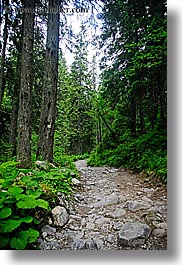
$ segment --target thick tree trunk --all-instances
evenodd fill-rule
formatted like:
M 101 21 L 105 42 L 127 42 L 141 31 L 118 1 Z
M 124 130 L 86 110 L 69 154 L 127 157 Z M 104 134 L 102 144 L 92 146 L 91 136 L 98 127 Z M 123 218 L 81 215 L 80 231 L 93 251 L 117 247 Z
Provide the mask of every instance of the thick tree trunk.
M 21 71 L 20 58 L 20 54 L 19 52 L 17 62 L 16 73 L 15 82 L 13 92 L 12 102 L 11 119 L 10 130 L 9 143 L 11 144 L 12 156 L 14 156 L 16 155 L 17 141 L 17 128 L 18 110 L 19 102 L 20 84 L 20 75 Z
M 60 16 L 59 13 L 49 13 L 48 18 L 47 41 L 46 46 L 45 69 L 43 84 L 43 92 L 42 105 L 40 119 L 39 134 L 39 138 L 37 152 L 37 157 L 40 157 L 45 160 L 49 161 L 53 161 L 53 154 L 54 136 L 56 113 L 57 88 L 58 70 L 58 59 L 59 37 L 59 20 Z M 60 0 L 49 0 L 49 5 L 50 9 L 55 8 L 60 4 Z
M 5 16 L 4 29 L 3 36 L 2 53 L 1 57 L 0 74 L 0 113 L 1 111 L 1 105 L 3 100 L 4 90 L 5 82 L 4 73 L 5 61 L 6 53 L 6 49 L 8 37 L 8 13 L 6 13 Z M 9 0 L 6 0 L 5 3 L 6 7 L 9 6 Z
M 19 100 L 18 123 L 18 138 L 17 155 L 17 159 L 20 163 L 20 166 L 26 168 L 31 165 L 31 123 L 32 95 L 33 73 L 33 67 L 32 69 L 33 61 L 33 47 L 34 25 L 34 15 L 33 11 L 35 1 L 29 0 L 25 0 L 25 8 L 33 10 L 31 12 L 24 13 L 23 34 L 22 58 L 21 63 L 21 76 L 20 95 Z

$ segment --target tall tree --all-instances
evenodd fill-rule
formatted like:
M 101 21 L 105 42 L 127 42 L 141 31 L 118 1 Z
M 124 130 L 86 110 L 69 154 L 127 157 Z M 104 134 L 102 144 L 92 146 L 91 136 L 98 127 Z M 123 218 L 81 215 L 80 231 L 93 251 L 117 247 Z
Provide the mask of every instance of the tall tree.
M 32 95 L 33 75 L 33 71 L 32 67 L 33 63 L 33 50 L 34 28 L 34 10 L 35 1 L 29 0 L 25 0 L 25 11 L 28 10 L 30 11 L 24 13 L 23 24 L 23 41 L 21 61 L 21 79 L 19 103 L 18 120 L 18 136 L 17 157 L 17 161 L 19 161 L 21 167 L 29 167 L 31 164 L 31 127 L 32 105 Z
M 23 31 L 22 24 L 22 14 L 18 13 L 14 15 L 12 23 L 11 38 L 11 40 L 13 44 L 13 50 L 9 51 L 12 57 L 12 59 L 16 60 L 15 65 L 15 66 L 11 68 L 14 69 L 13 74 L 14 75 L 10 77 L 13 81 L 12 85 L 8 83 L 9 86 L 11 86 L 11 99 L 12 103 L 11 110 L 11 121 L 10 125 L 9 142 L 11 144 L 11 148 L 12 154 L 14 157 L 16 155 L 17 143 L 17 122 L 18 116 L 19 102 L 20 86 L 21 68 L 21 64 L 22 44 L 22 35 Z
M 1 106 L 3 98 L 5 86 L 4 68 L 5 68 L 6 50 L 7 43 L 8 37 L 9 18 L 8 12 L 5 11 L 4 28 L 3 33 L 2 53 L 1 56 L 0 73 L 0 113 L 1 111 Z M 6 7 L 7 9 L 9 5 L 9 0 L 5 0 L 2 5 L 2 9 L 4 8 L 6 11 Z
M 55 10 L 60 4 L 60 0 L 49 0 L 49 4 L 50 12 L 48 15 L 47 36 L 46 47 L 45 64 L 44 68 L 43 89 L 42 105 L 41 109 L 39 131 L 39 138 L 37 150 L 37 157 L 41 156 L 43 160 L 52 161 L 53 159 L 54 132 L 55 130 L 56 108 L 57 90 L 58 68 L 58 59 L 59 37 L 59 31 L 60 17 L 59 13 L 52 12 L 51 10 Z

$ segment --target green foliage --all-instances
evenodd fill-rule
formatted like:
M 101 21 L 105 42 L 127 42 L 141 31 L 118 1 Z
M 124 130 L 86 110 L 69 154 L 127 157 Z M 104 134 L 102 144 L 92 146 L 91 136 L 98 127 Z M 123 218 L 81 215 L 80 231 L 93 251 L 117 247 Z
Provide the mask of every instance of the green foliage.
M 10 161 L 5 163 L 0 164 L 0 239 L 1 237 L 0 245 L 0 249 L 26 249 L 30 247 L 32 243 L 36 242 L 39 235 L 37 228 L 40 222 L 37 218 L 37 213 L 42 212 L 42 214 L 46 215 L 50 209 L 50 205 L 54 205 L 57 198 L 57 193 L 60 192 L 67 194 L 71 194 L 72 181 L 71 172 L 75 171 L 75 167 L 71 161 L 65 166 L 66 161 L 62 167 L 50 169 L 48 172 L 38 170 L 37 168 L 33 169 L 20 169 L 16 167 L 18 163 Z
M 26 248 L 28 244 L 35 242 L 38 236 L 39 236 L 39 232 L 33 228 L 38 222 L 35 216 L 36 211 L 40 208 L 48 210 L 49 206 L 48 202 L 39 198 L 42 194 L 40 187 L 35 188 L 35 185 L 28 185 L 22 180 L 20 184 L 20 178 L 19 174 L 21 173 L 16 167 L 17 163 L 13 162 L 7 162 L 0 165 L 0 225 L 0 236 L 2 239 L 0 243 L 0 248 L 6 249 L 10 248 L 15 249 L 22 249 Z M 39 193 L 36 192 L 39 190 Z M 36 195 L 33 194 L 36 193 Z
M 95 130 L 93 115 L 91 115 L 93 108 L 93 98 L 95 93 L 95 83 L 92 83 L 93 74 L 89 70 L 89 63 L 87 57 L 88 53 L 87 48 L 87 43 L 85 39 L 85 34 L 86 30 L 83 26 L 81 31 L 76 37 L 75 53 L 74 60 L 70 68 L 70 73 L 67 68 L 65 60 L 62 55 L 60 59 L 59 70 L 58 97 L 57 107 L 58 111 L 58 115 L 56 123 L 55 146 L 62 150 L 63 153 L 71 154 L 82 154 L 90 152 L 94 145 L 94 128 Z
M 143 171 L 154 176 L 158 176 L 165 182 L 167 181 L 166 134 L 167 121 L 166 90 L 167 80 L 166 70 L 167 36 L 166 27 L 167 23 L 166 16 L 166 1 L 160 1 L 153 4 L 146 1 L 141 2 L 133 1 L 119 1 L 107 1 L 104 6 L 103 11 L 101 16 L 103 20 L 103 31 L 101 37 L 101 45 L 104 49 L 105 53 L 101 62 L 102 74 L 102 85 L 99 94 L 99 107 L 105 118 L 105 123 L 110 130 L 101 129 L 102 134 L 102 140 L 91 154 L 87 164 L 94 165 L 106 165 L 129 168 L 133 170 Z M 110 134 L 112 130 L 114 137 Z
M 147 134 L 142 135 L 136 139 L 132 139 L 128 134 L 128 138 L 126 140 L 126 135 L 123 135 L 123 139 L 121 138 L 119 143 L 113 148 L 107 149 L 105 145 L 103 147 L 103 143 L 98 146 L 95 151 L 92 152 L 88 160 L 87 165 L 96 165 L 98 166 L 103 165 L 107 165 L 111 166 L 128 168 L 139 171 L 143 171 L 148 174 L 152 174 L 160 178 L 165 184 L 167 181 L 167 165 L 166 142 L 166 135 L 159 131 L 152 131 Z

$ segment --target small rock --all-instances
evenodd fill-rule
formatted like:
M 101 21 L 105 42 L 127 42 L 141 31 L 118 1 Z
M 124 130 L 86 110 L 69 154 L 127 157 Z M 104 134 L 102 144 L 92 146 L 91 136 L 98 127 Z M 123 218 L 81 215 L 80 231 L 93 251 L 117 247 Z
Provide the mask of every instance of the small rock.
M 113 227 L 115 230 L 119 230 L 123 224 L 122 222 L 113 222 Z
M 85 249 L 90 250 L 92 250 L 97 249 L 97 245 L 95 244 L 94 240 L 89 239 L 91 240 L 86 240 L 85 243 Z
M 43 238 L 47 237 L 47 232 L 43 232 L 42 235 Z
M 113 243 L 115 240 L 115 236 L 111 234 L 109 234 L 107 238 L 107 240 L 109 243 Z
M 84 200 L 84 196 L 80 194 L 75 194 L 75 198 L 79 201 L 83 201 Z
M 38 159 L 35 163 L 37 167 L 41 170 L 47 171 L 48 169 L 49 171 L 49 166 L 47 162 L 43 161 L 38 161 Z
M 76 235 L 76 238 L 80 239 L 83 238 L 84 234 L 84 232 L 82 231 Z
M 84 250 L 85 248 L 85 241 L 81 239 L 74 238 L 71 248 L 73 250 Z
M 149 198 L 145 196 L 143 196 L 142 199 L 142 201 L 150 203 L 153 203 L 153 201 Z
M 52 227 L 48 225 L 44 225 L 46 226 L 43 226 L 41 230 L 43 234 L 44 233 L 48 233 L 46 234 L 50 235 L 54 233 L 56 233 L 56 228 Z
M 81 183 L 78 179 L 74 178 L 73 177 L 72 182 L 74 185 L 80 185 Z
M 124 214 L 125 216 L 126 211 L 123 209 L 118 209 L 113 212 L 106 213 L 105 216 L 107 216 L 113 218 L 119 218 L 123 216 Z
M 166 205 L 162 205 L 158 207 L 158 211 L 161 215 L 166 217 L 167 215 L 167 206 Z
M 84 226 L 86 225 L 86 220 L 87 219 L 83 218 L 81 220 L 81 226 L 85 227 Z
M 143 192 L 137 192 L 136 194 L 139 196 L 143 194 Z
M 98 218 L 95 222 L 97 224 L 102 224 L 110 220 L 109 218 L 101 217 L 102 218 Z
M 71 172 L 70 174 L 72 178 L 76 177 L 76 173 L 75 172 Z
M 151 206 L 149 203 L 141 201 L 129 201 L 126 203 L 126 207 L 128 207 L 128 208 L 131 212 L 135 212 L 141 210 L 150 208 Z
M 118 245 L 121 246 L 130 246 L 143 245 L 150 235 L 151 230 L 149 226 L 145 224 L 139 223 L 126 223 L 128 224 L 124 224 L 120 230 L 118 236 Z
M 101 239 L 95 239 L 94 242 L 95 240 L 96 249 L 100 250 L 101 248 L 102 250 L 103 242 Z
M 165 229 L 161 229 L 157 228 L 159 229 L 154 229 L 153 232 L 154 236 L 159 237 L 157 238 L 162 238 L 167 236 L 167 231 Z
M 93 223 L 89 222 L 88 222 L 86 226 L 87 229 L 92 230 L 96 227 L 95 226 Z
M 165 222 L 161 222 L 163 223 L 153 223 L 155 227 L 159 229 L 163 229 L 167 230 L 167 223 Z
M 144 182 L 147 183 L 149 182 L 149 179 L 145 178 L 147 179 L 144 179 Z
M 118 197 L 114 194 L 110 195 L 105 197 L 100 201 L 94 205 L 97 209 L 99 207 L 113 205 L 118 203 Z
M 53 216 L 53 221 L 54 225 L 62 227 L 63 226 L 67 223 L 69 216 L 66 209 L 65 208 L 60 206 L 56 206 L 51 212 Z
M 143 188 L 143 192 L 147 193 L 152 192 L 155 190 L 153 188 L 149 189 L 147 188 Z

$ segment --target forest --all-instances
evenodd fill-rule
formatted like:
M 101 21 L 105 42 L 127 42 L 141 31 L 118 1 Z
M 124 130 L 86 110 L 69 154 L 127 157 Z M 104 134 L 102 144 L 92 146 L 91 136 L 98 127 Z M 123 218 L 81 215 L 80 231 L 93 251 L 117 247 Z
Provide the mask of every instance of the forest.
M 50 209 L 50 205 L 55 205 L 58 192 L 68 195 L 72 193 L 72 182 L 73 176 L 79 178 L 74 161 L 86 158 L 88 166 L 107 166 L 126 169 L 149 176 L 154 179 L 159 179 L 162 183 L 167 184 L 167 5 L 166 0 L 143 0 L 139 1 L 121 0 L 67 0 L 0 0 L 0 7 L 0 191 L 0 249 L 26 249 L 33 248 L 39 234 L 40 217 Z

